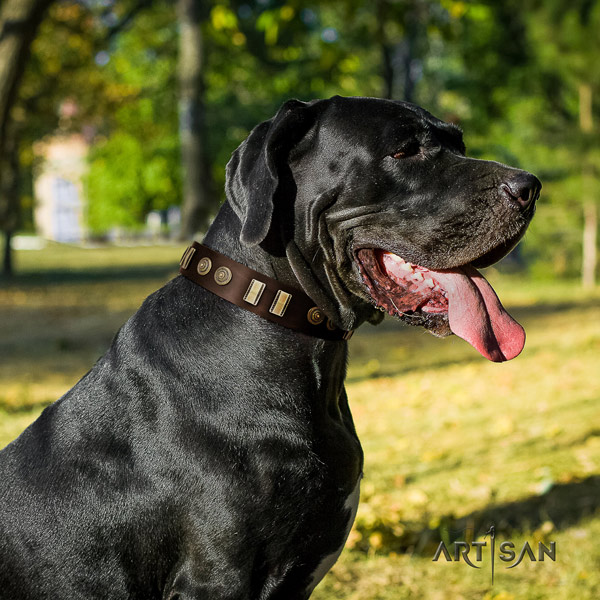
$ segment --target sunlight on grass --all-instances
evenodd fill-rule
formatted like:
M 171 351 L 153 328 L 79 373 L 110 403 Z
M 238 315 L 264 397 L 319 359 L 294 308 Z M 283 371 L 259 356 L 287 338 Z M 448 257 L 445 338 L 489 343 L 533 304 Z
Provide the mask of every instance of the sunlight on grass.
M 379 600 L 412 598 L 508 600 L 525 598 L 584 599 L 600 597 L 600 519 L 596 511 L 600 503 L 600 369 L 600 292 L 584 293 L 573 282 L 534 282 L 521 277 L 505 277 L 493 271 L 489 275 L 504 302 L 528 332 L 523 355 L 506 364 L 491 364 L 456 336 L 439 340 L 419 329 L 406 327 L 390 319 L 377 328 L 366 325 L 351 340 L 348 392 L 356 426 L 365 450 L 365 474 L 358 517 L 341 560 L 314 593 L 314 599 Z M 20 274 L 13 283 L 0 289 L 0 447 L 18 435 L 46 406 L 72 386 L 109 346 L 112 336 L 147 295 L 175 274 L 182 247 L 81 249 L 54 245 L 41 252 L 18 252 Z M 454 527 L 466 531 L 484 519 L 493 519 L 506 539 L 516 542 L 537 539 L 557 540 L 557 562 L 523 564 L 513 570 L 500 572 L 492 589 L 486 564 L 478 571 L 460 563 L 431 562 L 437 540 L 451 535 Z
M 36 418 L 44 406 L 58 398 L 92 367 L 96 360 L 105 352 L 118 329 L 137 308 L 145 297 L 177 273 L 179 257 L 183 251 L 183 246 L 87 249 L 51 243 L 43 251 L 22 251 L 16 253 L 17 275 L 11 285 L 4 283 L 0 289 L 0 448 L 18 435 L 27 424 Z
M 461 362 L 412 370 L 399 376 L 367 379 L 349 385 L 348 391 L 358 431 L 365 449 L 366 459 L 363 500 L 356 523 L 383 519 L 391 522 L 418 520 L 427 525 L 431 515 L 464 515 L 489 502 L 505 502 L 538 493 L 552 483 L 585 477 L 600 471 L 600 433 L 597 420 L 600 373 L 596 367 L 600 346 L 600 306 L 569 310 L 558 318 L 552 315 L 521 319 L 529 333 L 529 341 L 523 354 L 516 360 L 499 365 L 480 360 L 472 361 L 470 348 Z M 588 323 L 584 337 L 576 334 L 575 323 Z M 377 352 L 386 352 L 382 345 L 392 341 L 377 341 Z M 451 344 L 465 345 L 456 338 Z M 560 330 L 553 328 L 557 319 Z

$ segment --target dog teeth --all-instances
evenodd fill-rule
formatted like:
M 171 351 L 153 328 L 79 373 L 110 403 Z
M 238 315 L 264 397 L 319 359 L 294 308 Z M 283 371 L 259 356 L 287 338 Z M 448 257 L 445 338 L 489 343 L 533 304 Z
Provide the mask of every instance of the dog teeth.
M 425 278 L 425 285 L 430 288 L 433 288 L 435 284 L 431 278 L 427 278 L 426 280 Z
M 408 272 L 412 272 L 413 269 L 412 268 L 409 264 L 403 261 L 402 263 L 399 263 L 399 268 L 404 271 Z
M 415 281 L 423 281 L 423 276 L 420 272 L 416 272 L 412 275 L 411 279 L 412 279 Z

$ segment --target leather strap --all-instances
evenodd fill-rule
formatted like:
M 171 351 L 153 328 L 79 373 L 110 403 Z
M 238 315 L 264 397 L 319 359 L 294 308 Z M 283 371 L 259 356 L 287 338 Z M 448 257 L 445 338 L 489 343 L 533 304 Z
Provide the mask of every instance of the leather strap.
M 180 263 L 180 274 L 220 297 L 242 308 L 280 325 L 311 336 L 334 341 L 350 339 L 354 331 L 345 331 L 335 326 L 315 304 L 308 295 L 298 288 L 282 284 L 276 280 L 251 269 L 204 245 L 195 242 L 185 250 Z

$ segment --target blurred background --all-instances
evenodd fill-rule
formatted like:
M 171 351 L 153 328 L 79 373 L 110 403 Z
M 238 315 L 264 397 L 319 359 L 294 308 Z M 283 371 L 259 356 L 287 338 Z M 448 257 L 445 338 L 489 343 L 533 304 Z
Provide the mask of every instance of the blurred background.
M 75 383 L 105 350 L 115 332 L 146 296 L 176 274 L 178 257 L 192 237 L 200 240 L 223 199 L 224 167 L 231 153 L 256 124 L 271 117 L 284 100 L 323 98 L 336 94 L 386 97 L 414 102 L 464 129 L 468 155 L 497 160 L 534 172 L 543 182 L 542 198 L 528 235 L 512 254 L 486 274 L 529 335 L 524 354 L 508 364 L 491 365 L 458 338 L 439 340 L 390 320 L 376 329 L 366 325 L 350 342 L 349 397 L 367 457 L 361 507 L 344 556 L 313 595 L 318 599 L 484 598 L 488 600 L 600 598 L 600 369 L 600 294 L 596 283 L 600 148 L 600 2 L 593 0 L 341 0 L 320 2 L 269 0 L 0 0 L 0 228 L 3 238 L 0 289 L 0 448 L 18 435 L 45 407 Z M 480 539 L 494 522 L 500 541 L 557 543 L 557 562 L 525 562 L 508 572 L 502 564 L 491 587 L 488 562 L 478 571 L 461 563 L 431 562 L 439 540 Z

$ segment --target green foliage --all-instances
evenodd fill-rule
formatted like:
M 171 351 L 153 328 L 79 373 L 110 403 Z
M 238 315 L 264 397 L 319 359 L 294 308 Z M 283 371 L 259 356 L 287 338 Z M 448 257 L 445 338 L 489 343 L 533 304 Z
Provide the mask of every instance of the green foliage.
M 165 209 L 181 201 L 181 174 L 178 132 L 177 91 L 174 81 L 177 37 L 173 9 L 170 4 L 158 2 L 152 10 L 139 15 L 133 27 L 118 36 L 100 71 L 105 84 L 113 93 L 116 109 L 110 114 L 105 114 L 89 156 L 89 173 L 85 181 L 89 201 L 88 224 L 93 231 L 102 232 L 114 226 L 135 227 L 142 223 L 149 211 Z
M 522 250 L 535 270 L 571 276 L 578 268 L 581 256 L 582 163 L 594 171 L 586 193 L 599 196 L 600 151 L 597 134 L 600 76 L 596 63 L 600 47 L 600 3 L 587 0 L 507 0 L 502 2 L 449 0 L 365 1 L 306 3 L 299 0 L 213 0 L 203 5 L 205 50 L 204 87 L 207 129 L 204 142 L 222 198 L 225 166 L 233 150 L 257 123 L 272 116 L 281 103 L 292 96 L 303 100 L 334 95 L 383 95 L 387 86 L 383 54 L 392 56 L 395 97 L 405 95 L 408 75 L 412 78 L 414 100 L 439 116 L 463 125 L 470 155 L 503 161 L 537 173 L 545 184 L 538 214 Z M 58 127 L 71 131 L 86 123 L 95 127 L 87 186 L 90 198 L 89 224 L 99 231 L 116 224 L 131 226 L 142 222 L 147 211 L 181 202 L 177 105 L 177 26 L 173 2 L 157 0 L 136 15 L 124 29 L 113 35 L 106 17 L 122 18 L 134 5 L 133 0 L 97 4 L 92 12 L 79 3 L 67 1 L 56 4 L 35 43 L 19 110 L 15 113 L 24 129 L 23 161 L 33 163 L 30 143 Z M 581 133 L 579 119 L 581 85 L 587 85 L 592 95 L 595 123 L 590 133 Z M 80 109 L 77 117 L 57 119 L 56 109 L 63 98 L 75 98 Z M 106 52 L 100 65 L 96 61 L 100 51 Z
M 144 145 L 144 138 L 127 131 L 117 131 L 109 138 L 95 145 L 90 156 L 90 170 L 86 180 L 87 184 L 89 204 L 88 211 L 88 224 L 93 231 L 102 232 L 114 226 L 135 227 L 141 223 L 150 210 L 166 209 L 178 203 L 180 195 L 180 184 L 177 140 L 172 136 L 163 140 L 152 138 L 152 144 Z

